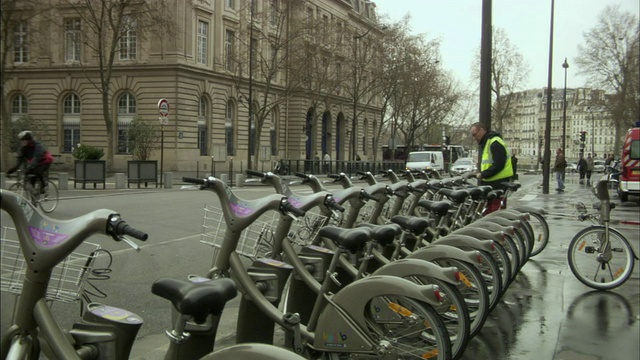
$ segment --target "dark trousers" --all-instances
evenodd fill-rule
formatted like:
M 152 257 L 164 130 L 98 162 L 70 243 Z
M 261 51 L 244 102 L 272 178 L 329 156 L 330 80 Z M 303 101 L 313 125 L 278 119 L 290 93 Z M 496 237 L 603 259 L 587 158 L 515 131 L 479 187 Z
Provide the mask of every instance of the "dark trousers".
M 587 170 L 586 173 L 586 177 L 588 182 L 590 181 L 592 172 L 591 170 Z
M 586 171 L 580 170 L 579 173 L 579 177 L 580 181 L 584 180 L 586 173 Z
M 39 180 L 40 184 L 39 189 L 43 189 L 44 185 L 46 184 L 46 180 L 45 176 L 50 167 L 51 164 L 40 164 L 33 168 L 26 171 L 26 175 L 33 175 L 30 180 L 32 186 L 36 189 L 36 181 Z

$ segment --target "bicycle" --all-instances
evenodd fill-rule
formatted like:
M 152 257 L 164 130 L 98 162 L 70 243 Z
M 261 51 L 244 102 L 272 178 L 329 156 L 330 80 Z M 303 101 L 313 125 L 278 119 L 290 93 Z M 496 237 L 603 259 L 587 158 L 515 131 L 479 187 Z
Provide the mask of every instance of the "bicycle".
M 58 187 L 49 179 L 48 172 L 44 175 L 45 183 L 42 188 L 43 191 L 39 191 L 38 189 L 33 187 L 30 180 L 33 175 L 25 175 L 23 170 L 17 170 L 16 182 L 10 186 L 8 190 L 13 192 L 29 200 L 35 206 L 39 206 L 44 212 L 49 213 L 53 212 L 58 205 L 59 199 Z
M 81 321 L 77 321 L 69 331 L 63 331 L 46 302 L 55 299 L 63 292 L 72 298 L 80 295 L 82 285 L 91 271 L 96 250 L 88 256 L 77 253 L 77 249 L 93 234 L 103 234 L 139 249 L 128 236 L 144 241 L 149 235 L 130 226 L 116 213 L 107 209 L 100 209 L 73 219 L 61 220 L 47 217 L 28 201 L 12 192 L 0 190 L 0 209 L 8 213 L 14 223 L 18 242 L 2 238 L 2 290 L 17 294 L 13 325 L 5 331 L 0 344 L 0 357 L 9 360 L 38 359 L 41 352 L 49 359 L 93 359 L 118 360 L 128 358 L 137 333 L 143 322 L 141 317 L 126 310 L 96 303 L 88 304 Z M 194 278 L 190 282 L 171 279 L 160 279 L 153 284 L 151 292 L 172 302 L 176 315 L 174 328 L 166 333 L 171 340 L 165 359 L 235 359 L 272 360 L 276 359 L 299 360 L 303 359 L 288 350 L 260 344 L 242 344 L 212 353 L 217 323 L 227 301 L 236 296 L 235 283 L 229 279 L 214 280 Z M 209 336 L 192 336 L 184 330 L 189 330 L 189 320 L 207 329 Z M 70 291 L 75 285 L 75 294 Z
M 610 226 L 610 211 L 615 208 L 615 204 L 610 202 L 608 187 L 609 180 L 603 179 L 596 184 L 594 191 L 600 202 L 593 205 L 598 212 L 594 214 L 588 214 L 585 206 L 581 203 L 576 204 L 576 208 L 580 212 L 579 221 L 589 220 L 594 224 L 577 233 L 570 242 L 568 249 L 568 262 L 572 272 L 580 282 L 594 289 L 601 290 L 609 290 L 624 284 L 632 274 L 635 263 L 638 258 L 626 238 L 618 231 Z
M 438 288 L 431 285 L 418 285 L 407 280 L 386 275 L 371 276 L 348 284 L 333 295 L 330 291 L 336 277 L 336 268 L 341 257 L 339 253 L 332 255 L 331 261 L 322 273 L 326 272 L 314 301 L 308 320 L 303 323 L 298 315 L 283 311 L 278 307 L 282 299 L 283 287 L 294 269 L 290 264 L 270 258 L 255 258 L 250 268 L 245 268 L 237 249 L 242 234 L 257 218 L 270 211 L 278 211 L 282 214 L 297 217 L 304 216 L 305 212 L 293 206 L 284 195 L 273 194 L 254 200 L 239 199 L 225 183 L 213 176 L 205 179 L 183 178 L 184 182 L 198 185 L 198 189 L 211 191 L 219 199 L 224 221 L 224 234 L 214 246 L 214 254 L 207 278 L 223 278 L 233 275 L 245 293 L 241 300 L 237 321 L 236 342 L 272 342 L 274 324 L 278 324 L 292 334 L 294 351 L 316 359 L 323 355 L 327 358 L 354 357 L 383 359 L 412 358 L 451 359 L 451 346 L 448 332 L 439 316 L 429 304 L 440 303 Z M 370 233 L 362 228 L 354 232 L 337 235 L 335 240 L 345 245 L 343 251 L 365 243 L 370 237 Z M 294 324 L 290 319 L 297 319 Z

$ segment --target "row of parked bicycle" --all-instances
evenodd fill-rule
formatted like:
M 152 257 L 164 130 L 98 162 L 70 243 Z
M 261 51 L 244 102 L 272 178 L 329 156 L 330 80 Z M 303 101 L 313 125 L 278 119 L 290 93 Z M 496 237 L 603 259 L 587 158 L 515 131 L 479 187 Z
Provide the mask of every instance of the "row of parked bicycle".
M 182 180 L 214 193 L 219 200 L 219 212 L 205 213 L 204 239 L 214 229 L 212 266 L 205 276 L 190 276 L 187 280 L 161 279 L 153 283 L 152 292 L 172 302 L 173 328 L 167 332 L 171 341 L 165 359 L 227 358 L 260 359 L 343 359 L 352 358 L 389 359 L 457 359 L 462 355 L 469 340 L 480 331 L 489 314 L 529 258 L 541 252 L 549 240 L 549 229 L 541 210 L 513 206 L 486 215 L 487 204 L 497 198 L 505 205 L 508 194 L 472 184 L 465 178 L 430 179 L 424 174 L 403 173 L 404 180 L 389 170 L 383 173 L 391 182 L 379 183 L 371 173 L 358 174 L 369 185 L 356 187 L 344 173 L 330 176 L 344 188 L 331 192 L 313 175 L 297 174 L 300 183 L 311 187 L 313 194 L 296 194 L 284 179 L 272 173 L 248 172 L 274 187 L 276 193 L 254 200 L 240 199 L 226 183 L 214 177 Z M 82 319 L 68 333 L 61 330 L 45 301 L 51 298 L 56 268 L 90 235 L 101 232 L 119 241 L 130 236 L 144 241 L 146 234 L 127 225 L 115 211 L 101 209 L 71 220 L 57 220 L 44 215 L 27 200 L 7 191 L 0 191 L 1 208 L 10 215 L 15 225 L 20 249 L 15 256 L 24 263 L 21 277 L 11 286 L 21 295 L 16 304 L 14 325 L 2 337 L 2 359 L 37 358 L 41 351 L 51 359 L 127 359 L 142 318 L 125 310 L 91 303 Z M 212 353 L 218 323 L 226 302 L 235 297 L 237 287 L 242 293 L 235 339 L 240 345 Z M 266 345 L 273 343 L 275 324 L 285 330 L 285 346 L 293 351 Z M 278 212 L 275 223 L 262 221 L 272 212 Z M 258 223 L 261 230 L 243 237 Z M 505 184 L 509 192 L 517 189 L 519 184 Z

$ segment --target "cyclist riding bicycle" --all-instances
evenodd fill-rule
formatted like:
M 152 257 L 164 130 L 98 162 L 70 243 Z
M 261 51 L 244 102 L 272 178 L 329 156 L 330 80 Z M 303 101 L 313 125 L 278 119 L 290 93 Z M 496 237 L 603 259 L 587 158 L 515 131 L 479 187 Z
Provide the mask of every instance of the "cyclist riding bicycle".
M 21 141 L 22 146 L 19 153 L 16 166 L 11 168 L 7 171 L 7 175 L 15 172 L 22 164 L 26 164 L 25 175 L 33 175 L 30 181 L 34 189 L 36 180 L 40 180 L 39 190 L 41 194 L 45 192 L 44 184 L 46 184 L 46 180 L 44 176 L 50 167 L 53 161 L 53 157 L 43 144 L 35 140 L 31 131 L 27 130 L 19 132 L 18 137 Z

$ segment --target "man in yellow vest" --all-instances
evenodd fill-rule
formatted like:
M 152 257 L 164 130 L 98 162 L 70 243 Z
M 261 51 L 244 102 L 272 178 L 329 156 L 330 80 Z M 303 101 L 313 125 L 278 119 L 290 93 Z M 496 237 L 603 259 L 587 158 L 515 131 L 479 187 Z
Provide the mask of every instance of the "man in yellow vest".
M 496 189 L 506 189 L 501 183 L 510 181 L 514 174 L 511 159 L 504 141 L 499 133 L 488 130 L 485 124 L 478 122 L 472 125 L 470 131 L 471 135 L 479 145 L 480 167 L 480 172 L 476 174 L 480 185 L 489 185 Z M 488 205 L 487 212 L 496 211 L 500 206 L 500 199 Z

